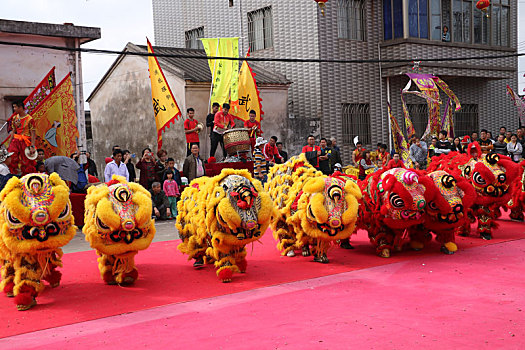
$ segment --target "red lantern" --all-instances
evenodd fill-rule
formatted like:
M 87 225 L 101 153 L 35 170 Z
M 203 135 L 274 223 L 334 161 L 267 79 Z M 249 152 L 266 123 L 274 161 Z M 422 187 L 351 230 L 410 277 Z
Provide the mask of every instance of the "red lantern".
M 329 0 L 314 0 L 316 3 L 317 1 L 317 3 L 321 10 L 322 15 L 324 16 L 325 14 L 325 3 Z
M 490 5 L 490 1 L 488 0 L 478 0 L 476 4 L 476 8 L 486 13 L 487 13 L 488 9 Z

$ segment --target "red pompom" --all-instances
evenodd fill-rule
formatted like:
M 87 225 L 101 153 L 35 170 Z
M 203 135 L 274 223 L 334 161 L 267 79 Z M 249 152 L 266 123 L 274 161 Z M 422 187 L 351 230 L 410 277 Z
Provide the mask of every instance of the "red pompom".
M 15 296 L 14 301 L 15 304 L 18 305 L 28 306 L 32 304 L 33 304 L 33 296 L 29 293 L 19 293 L 19 294 Z
M 245 273 L 247 268 L 247 261 L 244 259 L 242 260 L 238 262 L 237 261 L 237 265 L 241 273 Z
M 12 294 L 13 293 L 14 283 L 12 282 L 8 282 L 4 287 L 4 293 L 8 294 Z
M 61 272 L 54 270 L 52 270 L 50 274 L 43 278 L 53 287 L 57 287 L 59 285 L 61 278 L 62 275 Z
M 35 289 L 32 287 L 26 284 L 24 284 L 20 289 L 19 293 L 27 293 L 32 296 L 35 297 L 36 297 L 37 293 Z
M 232 270 L 229 268 L 225 268 L 221 270 L 220 271 L 218 274 L 218 278 L 223 282 L 230 282 L 232 278 L 233 274 Z
M 214 157 L 209 157 L 208 160 L 208 164 L 212 164 L 216 163 L 216 158 Z

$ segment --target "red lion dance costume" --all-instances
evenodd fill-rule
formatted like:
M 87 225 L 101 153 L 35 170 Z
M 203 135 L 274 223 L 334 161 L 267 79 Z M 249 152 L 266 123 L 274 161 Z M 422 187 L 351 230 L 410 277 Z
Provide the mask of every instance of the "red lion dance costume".
M 376 248 L 377 253 L 382 257 L 390 257 L 392 249 L 401 250 L 401 243 L 405 230 L 412 226 L 422 224 L 424 219 L 423 215 L 427 200 L 425 196 L 425 187 L 433 186 L 432 181 L 427 176 L 418 174 L 412 170 L 401 168 L 383 169 L 368 175 L 366 179 L 358 182 L 363 196 L 360 201 L 358 221 L 358 227 L 367 230 L 371 242 Z
M 478 232 L 483 239 L 490 240 L 492 237 L 492 228 L 497 226 L 494 221 L 496 212 L 499 212 L 499 207 L 506 206 L 511 197 L 510 188 L 511 183 L 517 180 L 519 172 L 519 167 L 508 157 L 492 153 L 485 155 L 481 155 L 481 150 L 477 142 L 469 145 L 469 155 L 452 152 L 447 155 L 434 158 L 427 169 L 429 172 L 437 170 L 443 170 L 451 174 L 459 170 L 462 176 L 470 182 L 476 191 L 476 196 L 470 214 L 474 217 L 478 217 Z M 464 235 L 468 235 L 470 231 L 470 224 L 466 222 L 460 234 Z
M 453 175 L 443 171 L 435 171 L 428 174 L 434 185 L 426 188 L 428 198 L 434 198 L 428 202 L 425 211 L 423 224 L 409 228 L 410 244 L 414 250 L 418 250 L 422 249 L 425 243 L 432 239 L 431 231 L 436 235 L 436 239 L 441 245 L 441 251 L 446 254 L 453 254 L 457 249 L 455 242 L 455 233 L 462 226 L 470 224 L 467 214 L 467 209 L 473 205 L 476 195 L 474 188 L 463 178 L 457 173 Z

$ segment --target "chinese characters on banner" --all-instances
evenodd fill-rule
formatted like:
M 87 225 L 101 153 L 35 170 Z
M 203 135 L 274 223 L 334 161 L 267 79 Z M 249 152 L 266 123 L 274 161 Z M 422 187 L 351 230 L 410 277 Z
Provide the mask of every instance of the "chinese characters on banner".
M 262 110 L 261 99 L 259 95 L 259 92 L 256 84 L 255 75 L 248 63 L 244 61 L 241 67 L 239 76 L 238 109 L 233 114 L 240 119 L 245 120 L 249 120 L 249 112 L 253 109 L 256 113 L 256 120 L 260 122 L 264 113 Z
M 237 105 L 238 87 L 239 74 L 238 71 L 238 61 L 225 59 L 209 59 L 208 61 L 212 77 L 212 91 L 210 101 L 210 106 L 215 102 L 221 104 L 231 102 L 234 111 Z M 208 57 L 229 57 L 238 58 L 238 38 L 202 38 L 201 41 Z
M 152 102 L 157 131 L 157 142 L 159 150 L 162 146 L 162 132 L 175 120 L 181 115 L 180 110 L 166 79 L 155 56 L 149 56 L 148 59 L 151 84 L 152 98 Z M 151 44 L 147 39 L 148 53 L 154 53 Z

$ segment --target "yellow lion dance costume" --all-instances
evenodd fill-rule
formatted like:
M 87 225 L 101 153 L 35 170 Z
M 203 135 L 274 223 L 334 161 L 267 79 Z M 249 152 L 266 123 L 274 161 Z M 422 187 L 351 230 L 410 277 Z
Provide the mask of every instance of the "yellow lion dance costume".
M 272 167 L 266 187 L 279 212 L 272 222 L 272 226 L 274 238 L 279 241 L 277 248 L 282 251 L 282 255 L 295 256 L 294 249 L 302 249 L 302 256 L 311 256 L 310 247 L 313 247 L 314 261 L 328 264 L 327 251 L 332 242 L 349 238 L 354 231 L 357 219 L 358 201 L 361 197 L 361 192 L 357 184 L 352 180 L 346 177 L 336 176 L 327 176 L 318 171 L 307 162 L 305 157 L 303 153 L 297 157 L 293 157 L 286 163 Z
M 204 263 L 215 262 L 218 278 L 223 282 L 230 282 L 234 272 L 245 273 L 247 266 L 245 245 L 261 238 L 268 227 L 274 211 L 272 201 L 258 180 L 254 180 L 248 170 L 223 169 L 220 174 L 212 178 L 206 177 L 197 178 L 183 191 L 181 199 L 178 203 L 178 214 L 176 224 L 182 243 L 177 247 L 181 252 L 189 255 L 188 260 L 195 259 L 194 267 L 202 267 Z
M 105 283 L 110 284 L 128 285 L 134 283 L 138 276 L 138 271 L 135 266 L 134 257 L 139 251 L 148 248 L 156 232 L 152 215 L 152 207 L 151 194 L 140 185 L 132 182 L 127 182 L 124 177 L 114 175 L 110 182 L 97 186 L 89 187 L 85 202 L 85 223 L 83 230 L 86 239 L 99 255 L 98 264 L 100 274 Z
M 36 305 L 36 297 L 44 288 L 43 280 L 47 281 L 52 287 L 56 287 L 60 284 L 61 274 L 55 267 L 62 266 L 61 257 L 63 253 L 60 248 L 68 243 L 75 235 L 76 229 L 71 211 L 71 204 L 69 198 L 69 188 L 65 183 L 55 172 L 50 175 L 42 174 L 29 174 L 19 179 L 15 177 L 10 179 L 0 194 L 0 258 L 2 262 L 1 274 L 2 278 L 0 285 L 8 297 L 13 297 L 19 311 L 24 311 Z

